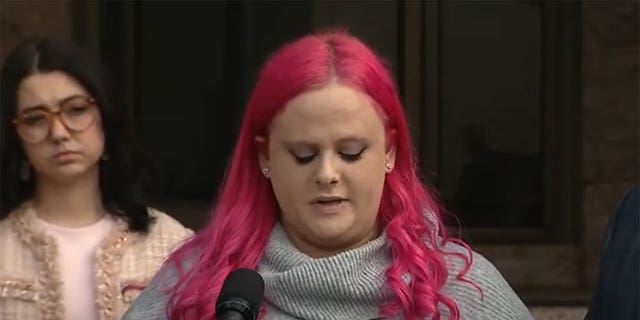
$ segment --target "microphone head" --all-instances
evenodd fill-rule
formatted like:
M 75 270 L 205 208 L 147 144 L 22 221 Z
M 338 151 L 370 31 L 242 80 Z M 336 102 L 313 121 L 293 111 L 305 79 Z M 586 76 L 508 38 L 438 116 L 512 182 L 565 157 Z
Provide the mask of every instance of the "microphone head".
M 264 292 L 264 282 L 261 276 L 256 272 L 252 270 L 244 268 L 240 268 L 231 272 L 224 281 L 220 294 L 216 303 L 216 314 L 220 315 L 228 310 L 234 310 L 245 315 L 245 319 L 256 319 L 258 315 L 259 310 Z

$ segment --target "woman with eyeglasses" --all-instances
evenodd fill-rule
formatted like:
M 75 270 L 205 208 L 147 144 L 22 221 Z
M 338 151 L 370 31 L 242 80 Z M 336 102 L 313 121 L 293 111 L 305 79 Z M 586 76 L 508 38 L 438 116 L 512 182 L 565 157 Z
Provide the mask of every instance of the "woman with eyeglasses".
M 42 39 L 25 41 L 12 51 L 5 61 L 0 80 L 1 149 L 0 248 L 0 319 L 119 319 L 135 297 L 140 292 L 176 246 L 193 233 L 164 213 L 144 206 L 136 195 L 136 182 L 140 172 L 120 110 L 115 109 L 108 99 L 99 64 L 90 54 L 72 44 Z

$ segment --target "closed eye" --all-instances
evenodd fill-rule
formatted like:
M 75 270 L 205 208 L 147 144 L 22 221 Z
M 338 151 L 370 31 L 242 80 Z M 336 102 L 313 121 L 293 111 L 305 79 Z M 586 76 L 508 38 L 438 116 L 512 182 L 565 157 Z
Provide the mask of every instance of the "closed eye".
M 74 106 L 70 108 L 69 107 L 67 111 L 73 114 L 80 114 L 85 112 L 89 109 L 88 106 Z
M 360 160 L 362 157 L 363 152 L 366 150 L 366 147 L 364 147 L 358 152 L 357 153 L 353 153 L 339 152 L 340 155 L 345 161 L 350 162 L 354 162 Z
M 45 125 L 48 120 L 46 115 L 43 113 L 33 113 L 23 117 L 23 123 L 28 126 L 32 126 Z
M 305 156 L 301 157 L 294 154 L 293 154 L 295 161 L 299 164 L 307 164 L 311 162 L 314 159 L 315 155 Z

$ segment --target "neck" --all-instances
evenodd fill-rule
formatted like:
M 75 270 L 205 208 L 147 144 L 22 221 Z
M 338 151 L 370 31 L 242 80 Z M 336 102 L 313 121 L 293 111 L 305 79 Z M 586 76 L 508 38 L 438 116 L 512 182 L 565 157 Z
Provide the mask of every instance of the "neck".
M 33 202 L 34 208 L 38 216 L 42 219 L 53 224 L 66 227 L 80 227 L 89 225 L 94 223 L 101 219 L 105 213 L 102 203 L 98 180 L 98 170 L 96 169 L 72 180 L 63 182 L 43 178 L 37 180 Z

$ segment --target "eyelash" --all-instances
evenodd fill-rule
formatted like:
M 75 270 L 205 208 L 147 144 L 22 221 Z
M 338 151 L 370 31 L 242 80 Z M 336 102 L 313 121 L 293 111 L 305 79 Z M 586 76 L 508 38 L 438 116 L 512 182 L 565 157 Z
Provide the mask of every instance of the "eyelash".
M 315 155 L 304 157 L 299 157 L 295 155 L 294 156 L 296 163 L 300 164 L 301 165 L 307 164 L 311 162 L 315 156 Z
M 362 158 L 362 154 L 364 150 L 364 147 L 360 152 L 354 155 L 350 154 L 340 154 L 346 162 L 354 162 L 359 160 Z
M 355 162 L 361 159 L 363 153 L 366 149 L 367 148 L 363 148 L 361 151 L 356 154 L 349 154 L 339 153 L 342 158 L 347 162 Z M 313 160 L 316 155 L 315 154 L 310 156 L 303 157 L 299 157 L 294 154 L 295 161 L 299 164 L 303 165 L 309 163 Z

